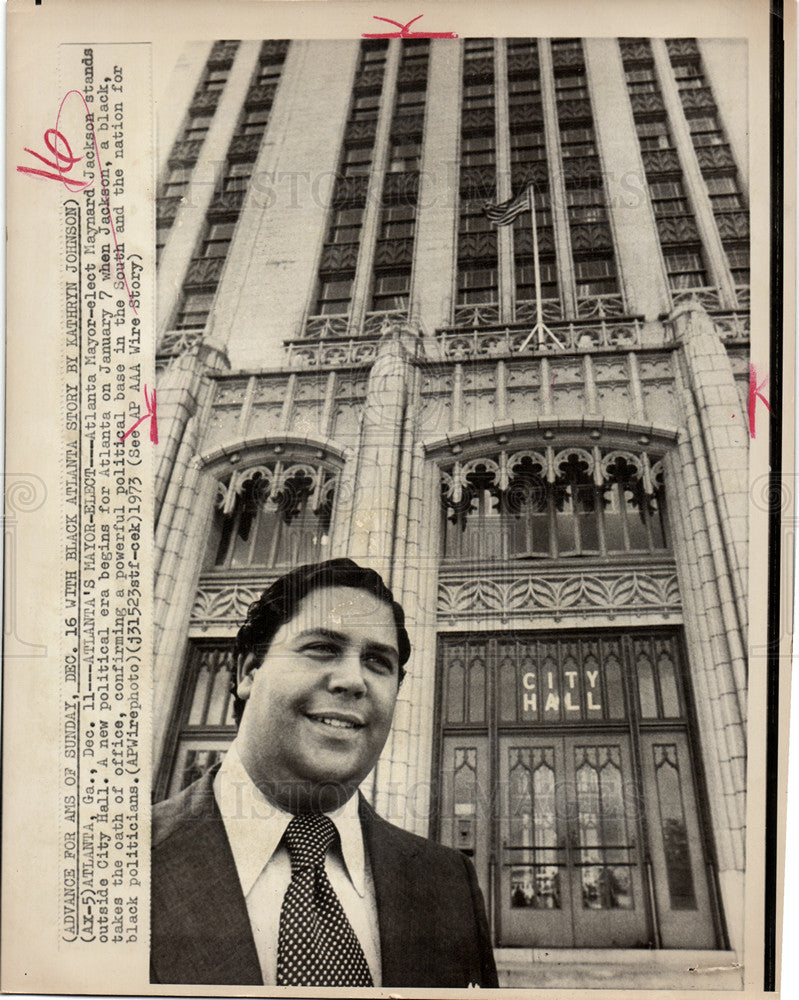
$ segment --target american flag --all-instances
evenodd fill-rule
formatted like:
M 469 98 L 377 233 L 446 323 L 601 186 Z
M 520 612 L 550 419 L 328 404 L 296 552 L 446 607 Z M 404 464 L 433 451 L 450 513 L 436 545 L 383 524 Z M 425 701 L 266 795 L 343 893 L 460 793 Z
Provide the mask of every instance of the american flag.
M 486 216 L 491 223 L 498 226 L 506 225 L 512 222 L 520 215 L 531 208 L 531 188 L 529 184 L 522 192 L 502 203 L 496 205 L 486 204 L 484 211 Z

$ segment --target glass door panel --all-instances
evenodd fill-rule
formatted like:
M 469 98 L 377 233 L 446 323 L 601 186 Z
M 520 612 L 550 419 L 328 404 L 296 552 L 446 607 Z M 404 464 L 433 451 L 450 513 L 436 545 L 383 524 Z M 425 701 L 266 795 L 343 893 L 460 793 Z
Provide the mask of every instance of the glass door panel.
M 444 738 L 442 766 L 441 805 L 441 843 L 459 850 L 471 859 L 475 866 L 482 891 L 487 904 L 489 899 L 489 881 L 488 870 L 490 823 L 494 811 L 491 804 L 494 786 L 488 781 L 488 740 L 486 736 L 466 734 Z
M 663 948 L 712 948 L 717 945 L 707 877 L 707 866 L 697 813 L 696 796 L 686 736 L 679 732 L 642 734 L 641 747 L 656 904 Z

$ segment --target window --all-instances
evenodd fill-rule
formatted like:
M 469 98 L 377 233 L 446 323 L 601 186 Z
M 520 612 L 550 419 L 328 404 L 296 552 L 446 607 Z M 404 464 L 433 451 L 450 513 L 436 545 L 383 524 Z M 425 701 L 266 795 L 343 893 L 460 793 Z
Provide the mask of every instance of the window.
M 245 112 L 239 124 L 238 131 L 238 135 L 259 135 L 263 133 L 269 120 L 270 108 L 262 108 L 253 109 Z
M 335 210 L 333 217 L 328 242 L 340 244 L 357 242 L 359 239 L 363 213 L 363 208 Z
M 695 146 L 714 145 L 725 145 L 725 137 L 717 118 L 714 114 L 687 118 L 692 140 Z
M 673 144 L 668 126 L 665 120 L 646 122 L 636 122 L 636 128 L 638 135 L 641 150 L 660 150 L 673 148 Z
M 200 329 L 205 328 L 215 295 L 215 291 L 194 291 L 184 293 L 178 311 L 174 326 L 177 330 Z
M 226 171 L 223 183 L 223 193 L 246 192 L 252 172 L 253 166 L 253 162 L 228 162 L 226 166 Z
M 317 314 L 334 315 L 348 314 L 354 277 L 350 276 L 324 279 L 320 282 L 320 291 L 317 306 Z
M 668 181 L 654 181 L 649 184 L 650 195 L 655 215 L 659 218 L 663 217 L 685 215 L 689 214 L 688 200 L 681 180 L 670 180 Z
M 203 140 L 208 131 L 213 120 L 213 114 L 199 114 L 191 116 L 184 132 L 184 139 L 188 141 Z
M 596 148 L 594 140 L 594 133 L 592 127 L 563 127 L 561 131 L 561 148 L 563 157 L 576 156 L 596 156 Z
M 574 267 L 578 298 L 614 293 L 618 290 L 613 259 L 595 256 L 589 259 L 575 260 Z
M 342 174 L 345 176 L 361 176 L 368 175 L 371 169 L 372 153 L 372 148 L 370 144 L 369 146 L 356 146 L 345 149 L 342 164 Z
M 576 73 L 572 73 L 555 77 L 556 96 L 557 100 L 570 100 L 588 98 L 588 92 L 584 73 Z
M 390 205 L 385 207 L 384 206 L 380 234 L 380 239 L 413 239 L 415 231 L 415 206 L 405 205 Z
M 171 168 L 166 181 L 163 186 L 162 195 L 165 197 L 178 197 L 184 194 L 188 184 L 192 169 L 193 168 L 182 165 Z
M 533 301 L 535 297 L 535 284 L 534 265 L 532 261 L 516 259 L 516 293 L 517 301 Z M 541 291 L 541 299 L 554 299 L 558 297 L 557 280 L 557 270 L 555 262 L 541 260 L 539 264 Z
M 671 290 L 681 290 L 691 288 L 703 287 L 707 285 L 707 278 L 701 254 L 698 248 L 694 250 L 680 250 L 664 251 L 664 261 Z
M 371 309 L 376 311 L 391 310 L 400 310 L 407 309 L 410 289 L 410 269 L 388 273 L 377 273 L 374 280 L 374 286 Z
M 421 143 L 406 143 L 394 145 L 390 152 L 390 157 L 388 167 L 388 172 L 416 172 L 419 168 L 421 153 Z
M 660 551 L 668 548 L 662 507 L 663 491 L 644 456 L 623 452 L 612 452 L 601 462 L 602 482 L 597 485 L 593 454 L 575 447 L 551 456 L 557 474 L 551 483 L 545 473 L 549 463 L 543 453 L 529 452 L 473 460 L 442 470 L 442 500 L 444 512 L 443 555 L 444 559 L 498 561 L 526 558 L 555 558 L 605 554 Z M 501 468 L 507 469 L 507 483 L 503 489 Z
M 725 250 L 732 273 L 733 278 L 735 285 L 748 285 L 750 281 L 749 258 L 749 249 L 748 245 L 735 245 L 731 246 L 725 245 Z
M 171 226 L 170 224 L 162 224 L 157 226 L 156 231 L 156 263 L 159 263 Z
M 629 68 L 625 70 L 625 74 L 629 93 L 653 93 L 658 91 L 654 70 L 655 69 L 651 66 L 636 68 Z
M 378 94 L 366 94 L 356 97 L 354 101 L 350 117 L 350 121 L 376 120 L 378 116 L 380 95 Z
M 288 466 L 277 464 L 243 471 L 221 487 L 218 507 L 206 557 L 206 568 L 233 569 L 255 566 L 272 568 L 298 565 L 327 558 L 330 538 L 329 531 L 336 485 L 336 473 L 324 467 L 301 463 Z
M 602 190 L 596 186 L 587 188 L 569 188 L 566 193 L 567 197 L 568 217 L 571 224 L 605 222 L 607 218 Z
M 493 135 L 487 136 L 476 136 L 464 137 L 462 141 L 461 167 L 481 166 L 493 166 L 496 162 L 496 149 Z
M 497 267 L 478 266 L 470 268 L 460 265 L 458 273 L 458 304 L 494 303 L 497 299 Z
M 224 258 L 227 254 L 236 224 L 234 221 L 213 223 L 209 227 L 201 248 L 201 258 Z
M 710 176 L 704 179 L 710 196 L 714 211 L 722 211 L 735 210 L 744 208 L 743 200 L 739 192 L 735 177 L 730 175 Z

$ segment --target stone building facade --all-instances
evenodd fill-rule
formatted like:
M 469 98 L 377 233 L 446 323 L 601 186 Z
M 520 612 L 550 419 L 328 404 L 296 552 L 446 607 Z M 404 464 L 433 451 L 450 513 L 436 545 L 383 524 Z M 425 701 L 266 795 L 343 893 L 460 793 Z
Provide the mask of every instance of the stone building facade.
M 158 273 L 158 395 L 161 442 L 156 479 L 155 794 L 169 795 L 216 759 L 234 734 L 229 695 L 230 643 L 251 599 L 296 562 L 346 554 L 381 571 L 407 612 L 413 649 L 388 745 L 363 790 L 388 819 L 463 850 L 474 860 L 485 895 L 504 983 L 526 985 L 681 984 L 687 950 L 718 952 L 709 965 L 741 963 L 744 871 L 749 323 L 747 164 L 743 44 L 705 39 L 489 39 L 450 41 L 230 41 L 191 45 L 178 61 L 159 128 Z M 534 198 L 544 330 L 531 335 L 537 313 L 531 214 L 494 228 L 482 211 L 530 185 Z

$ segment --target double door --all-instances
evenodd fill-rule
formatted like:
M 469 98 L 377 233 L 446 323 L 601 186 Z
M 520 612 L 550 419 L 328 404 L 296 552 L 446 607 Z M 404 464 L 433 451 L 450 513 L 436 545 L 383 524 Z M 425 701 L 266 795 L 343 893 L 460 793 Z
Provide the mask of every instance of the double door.
M 697 792 L 697 778 L 686 725 L 660 720 L 669 699 L 658 694 L 648 720 L 632 707 L 634 724 L 624 720 L 635 692 L 628 673 L 617 722 L 604 707 L 601 720 L 582 718 L 580 726 L 546 725 L 539 705 L 539 719 L 525 726 L 521 710 L 514 721 L 491 708 L 503 702 L 495 683 L 501 672 L 492 668 L 490 643 L 481 638 L 479 652 L 486 671 L 487 710 L 485 727 L 462 725 L 441 732 L 439 839 L 472 857 L 489 907 L 495 945 L 507 947 L 714 948 L 721 944 L 721 930 Z M 520 698 L 532 689 L 530 657 L 520 675 Z M 594 704 L 608 704 L 608 691 L 596 675 Z M 480 716 L 474 700 L 465 696 L 463 720 Z M 684 710 L 683 694 L 669 711 Z M 660 690 L 660 673 L 654 671 L 654 684 Z M 468 660 L 462 644 L 458 662 Z

